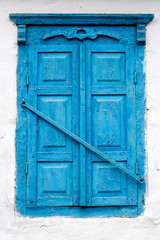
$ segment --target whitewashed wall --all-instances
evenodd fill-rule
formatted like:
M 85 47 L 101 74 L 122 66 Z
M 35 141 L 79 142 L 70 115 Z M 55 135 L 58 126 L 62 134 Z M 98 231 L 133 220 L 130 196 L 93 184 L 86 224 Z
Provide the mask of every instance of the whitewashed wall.
M 59 0 L 0 0 L 0 239 L 3 240 L 62 240 L 111 240 L 129 240 L 159 240 L 160 238 L 160 0 L 120 0 Z M 147 187 L 145 211 L 143 215 L 137 218 L 65 218 L 61 217 L 39 218 L 32 218 L 20 216 L 15 212 L 15 138 L 16 116 L 16 71 L 17 61 L 16 26 L 9 20 L 8 13 L 155 13 L 155 18 L 147 27 L 146 62 L 146 97 L 147 101 L 146 128 L 146 145 L 148 161 L 147 177 L 148 181 Z

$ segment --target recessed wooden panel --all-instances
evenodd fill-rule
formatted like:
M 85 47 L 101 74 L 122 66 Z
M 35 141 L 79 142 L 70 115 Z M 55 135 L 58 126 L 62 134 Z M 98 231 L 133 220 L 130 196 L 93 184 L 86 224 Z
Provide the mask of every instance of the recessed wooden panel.
M 126 201 L 127 199 L 127 181 L 126 174 L 118 169 L 118 168 L 109 163 L 101 162 L 96 162 L 92 164 L 92 204 L 95 205 L 102 205 L 100 204 L 109 205 L 120 205 Z M 120 164 L 124 165 L 122 166 L 126 166 L 126 162 L 124 162 Z
M 38 79 L 39 85 L 44 85 L 48 86 L 52 85 L 52 86 L 56 84 L 57 85 L 65 85 L 71 83 L 71 70 L 72 66 L 71 61 L 71 53 L 55 53 L 49 52 L 51 53 L 39 53 L 38 56 L 39 65 L 38 68 Z
M 110 95 L 112 96 L 93 96 L 92 99 L 92 143 L 97 147 L 102 148 L 102 150 L 105 150 L 105 148 L 123 149 L 125 146 L 125 96 L 114 96 Z
M 39 110 L 46 114 L 49 117 L 69 130 L 71 130 L 71 97 L 69 96 L 40 96 L 38 99 L 38 104 Z M 38 147 L 39 151 L 60 151 L 68 149 L 68 150 L 71 149 L 71 143 L 70 139 L 66 137 L 66 135 L 45 121 L 41 119 L 39 119 L 38 134 Z
M 45 162 L 47 163 L 38 163 L 38 197 L 45 196 L 70 196 L 72 192 L 72 164 L 70 163 L 51 163 Z
M 108 193 L 119 192 L 121 191 L 121 187 L 122 175 L 119 169 L 108 163 L 93 163 L 93 196 L 98 194 L 99 195 L 103 196 L 107 194 Z
M 125 57 L 124 53 L 107 53 L 103 52 L 105 53 L 92 53 L 92 84 L 94 85 L 111 84 L 115 84 L 124 83 L 125 81 L 125 60 L 124 62 Z

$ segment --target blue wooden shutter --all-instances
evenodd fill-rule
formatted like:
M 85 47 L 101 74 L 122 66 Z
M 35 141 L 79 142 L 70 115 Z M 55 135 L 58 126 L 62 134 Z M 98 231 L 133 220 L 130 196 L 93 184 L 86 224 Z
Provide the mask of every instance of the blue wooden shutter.
M 87 141 L 113 159 L 134 172 L 135 171 L 136 157 L 136 139 L 135 116 L 135 95 L 134 64 L 134 47 L 132 46 L 98 45 L 96 43 L 89 46 L 87 55 L 88 59 L 87 64 L 88 73 L 87 86 L 87 131 Z M 137 182 L 122 171 L 121 171 L 110 163 L 88 152 L 87 160 L 88 164 L 87 172 L 88 182 L 88 204 L 92 206 L 107 206 L 130 205 L 137 205 Z
M 78 204 L 79 194 L 79 150 L 78 145 L 59 131 L 32 113 L 28 111 L 28 157 L 27 155 L 28 163 L 27 201 L 27 206 L 73 206 Z M 29 83 L 28 102 L 54 120 L 69 130 L 78 135 L 79 133 L 79 111 L 77 107 L 79 103 L 78 69 L 79 65 L 78 54 L 78 46 L 59 45 L 55 46 L 30 46 L 29 57 Z
M 135 171 L 136 158 L 135 149 L 135 101 L 134 97 L 135 93 L 134 70 L 134 47 L 130 47 L 109 45 L 97 45 L 95 41 L 95 44 L 85 46 L 80 44 L 80 47 L 63 45 L 59 46 L 42 46 L 30 47 L 29 55 L 30 61 L 29 77 L 31 78 L 28 99 L 29 103 L 58 123 L 72 132 L 78 135 L 80 130 L 80 136 L 95 147 L 117 161 L 130 170 Z M 27 202 L 29 206 L 37 205 L 42 206 L 101 206 L 130 205 L 137 204 L 137 182 L 122 171 L 84 148 L 83 146 L 78 147 L 76 143 L 58 130 L 51 126 L 43 120 L 38 118 L 32 113 L 28 113 L 28 161 L 29 165 Z M 79 106 L 79 94 L 80 96 L 80 109 Z

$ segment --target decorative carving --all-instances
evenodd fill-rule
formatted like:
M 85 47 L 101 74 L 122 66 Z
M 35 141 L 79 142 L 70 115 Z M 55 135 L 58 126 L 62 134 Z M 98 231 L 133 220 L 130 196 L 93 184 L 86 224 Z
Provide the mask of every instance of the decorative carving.
M 137 27 L 137 43 L 140 45 L 145 45 L 146 41 L 146 37 L 145 24 L 138 24 Z
M 91 39 L 95 39 L 99 36 L 104 36 L 115 39 L 116 40 L 120 40 L 120 36 L 117 34 L 107 31 L 103 30 L 99 30 L 84 28 L 83 29 L 79 28 L 77 29 L 73 29 L 68 31 L 62 30 L 57 30 L 46 34 L 42 37 L 44 41 L 45 40 L 56 36 L 63 36 L 67 38 L 67 39 L 71 39 L 76 38 L 80 40 L 86 39 L 87 38 Z
M 26 25 L 18 25 L 18 35 L 17 39 L 18 43 L 24 44 L 26 41 Z

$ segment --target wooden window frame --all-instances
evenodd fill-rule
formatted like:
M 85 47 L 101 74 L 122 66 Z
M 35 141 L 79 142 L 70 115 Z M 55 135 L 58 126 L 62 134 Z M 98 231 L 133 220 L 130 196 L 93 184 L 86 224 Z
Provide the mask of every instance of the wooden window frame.
M 26 132 L 27 121 L 25 112 L 21 105 L 22 98 L 27 97 L 27 78 L 28 80 L 27 69 L 28 61 L 27 28 L 31 26 L 36 26 L 53 25 L 60 26 L 64 25 L 87 26 L 125 26 L 127 27 L 134 26 L 136 32 L 135 47 L 136 69 L 135 75 L 136 87 L 136 134 L 137 142 L 136 144 L 138 168 L 140 176 L 145 176 L 145 164 L 146 160 L 145 149 L 145 76 L 144 69 L 145 45 L 146 41 L 145 34 L 146 33 L 145 29 L 146 25 L 153 19 L 154 15 L 152 14 L 10 14 L 10 19 L 17 25 L 18 29 L 17 33 L 18 51 L 17 85 L 17 99 L 18 119 L 16 129 L 16 158 L 17 162 L 16 187 L 16 201 L 17 211 L 23 215 L 36 217 L 41 216 L 53 216 L 57 215 L 61 216 L 84 217 L 118 216 L 134 217 L 141 214 L 144 209 L 144 201 L 146 184 L 138 184 L 138 206 L 102 207 L 90 207 L 86 208 L 70 207 L 45 207 L 41 208 L 35 207 L 26 207 L 26 176 L 27 172 L 26 159 L 26 154 L 27 130 Z

